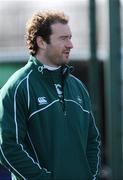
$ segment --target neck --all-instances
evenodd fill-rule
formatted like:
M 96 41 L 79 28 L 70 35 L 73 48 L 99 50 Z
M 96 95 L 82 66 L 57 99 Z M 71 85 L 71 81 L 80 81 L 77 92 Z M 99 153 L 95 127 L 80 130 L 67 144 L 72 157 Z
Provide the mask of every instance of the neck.
M 47 66 L 55 68 L 59 68 L 59 66 L 49 63 L 49 62 L 43 54 L 41 55 L 42 54 L 38 55 L 40 54 L 36 54 L 36 56 L 35 56 L 38 61 Z

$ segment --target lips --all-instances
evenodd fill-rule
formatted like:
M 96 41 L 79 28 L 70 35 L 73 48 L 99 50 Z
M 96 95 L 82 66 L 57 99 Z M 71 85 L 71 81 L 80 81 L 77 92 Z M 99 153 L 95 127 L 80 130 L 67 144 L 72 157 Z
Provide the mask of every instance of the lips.
M 67 55 L 71 54 L 70 53 L 70 51 L 64 51 L 63 53 Z
M 71 52 L 65 52 L 65 54 L 69 54 Z
M 69 55 L 70 52 L 65 52 L 63 53 L 68 59 Z
M 69 57 L 70 51 L 71 50 L 67 49 L 63 51 L 63 54 L 66 59 L 70 58 Z

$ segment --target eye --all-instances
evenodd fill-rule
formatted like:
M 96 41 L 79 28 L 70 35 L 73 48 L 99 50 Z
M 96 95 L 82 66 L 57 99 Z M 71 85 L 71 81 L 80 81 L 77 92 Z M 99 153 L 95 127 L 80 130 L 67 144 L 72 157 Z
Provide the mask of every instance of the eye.
M 62 40 L 66 40 L 68 38 L 66 36 L 62 36 L 61 38 Z
M 71 40 L 71 36 L 61 36 L 60 39 L 64 41 L 68 41 Z

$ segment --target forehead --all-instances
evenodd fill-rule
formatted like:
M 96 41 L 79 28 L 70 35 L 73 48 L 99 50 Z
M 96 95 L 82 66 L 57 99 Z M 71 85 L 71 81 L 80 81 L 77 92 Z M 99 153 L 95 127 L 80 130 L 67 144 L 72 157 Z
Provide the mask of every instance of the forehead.
M 51 24 L 52 34 L 53 35 L 59 35 L 57 36 L 64 35 L 70 35 L 71 37 L 71 32 L 70 28 L 68 24 L 56 23 L 52 25 Z

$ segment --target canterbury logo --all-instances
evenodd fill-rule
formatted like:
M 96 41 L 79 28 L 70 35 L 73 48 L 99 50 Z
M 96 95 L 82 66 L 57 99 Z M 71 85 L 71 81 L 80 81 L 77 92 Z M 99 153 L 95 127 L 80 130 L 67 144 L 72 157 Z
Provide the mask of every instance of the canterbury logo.
M 62 95 L 62 88 L 60 84 L 55 84 L 56 90 L 58 94 L 58 95 Z
M 38 97 L 38 104 L 41 105 L 48 104 L 47 99 L 46 101 L 46 97 Z

